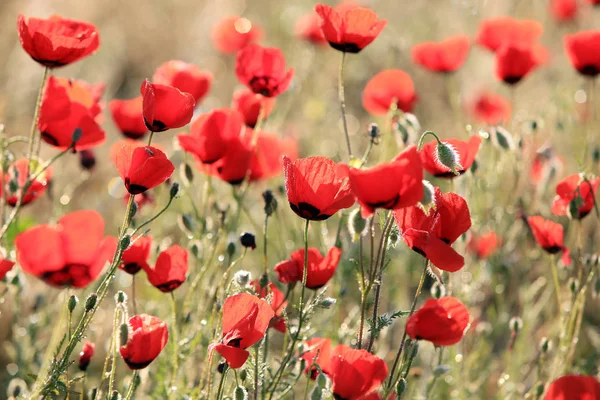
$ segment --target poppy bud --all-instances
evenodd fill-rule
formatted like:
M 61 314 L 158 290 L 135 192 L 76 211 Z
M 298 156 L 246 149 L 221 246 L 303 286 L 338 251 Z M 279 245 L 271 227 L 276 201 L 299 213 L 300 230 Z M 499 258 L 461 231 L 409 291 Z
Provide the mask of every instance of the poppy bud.
M 368 127 L 368 134 L 373 144 L 378 144 L 381 134 L 380 130 L 377 124 L 375 123 L 370 123 Z
M 449 168 L 454 175 L 460 175 L 460 172 L 458 170 L 462 169 L 460 162 L 460 158 L 458 153 L 455 149 L 451 144 L 439 141 L 437 145 L 435 154 L 437 162 L 446 167 Z
M 115 302 L 118 304 L 123 304 L 127 302 L 127 296 L 123 291 L 119 291 L 115 296 Z
M 114 390 L 111 395 L 110 398 L 110 400 L 120 400 L 121 398 L 121 397 L 120 393 L 116 390 Z
M 20 398 L 27 397 L 28 392 L 27 385 L 25 381 L 19 378 L 15 378 L 10 380 L 8 384 L 7 393 L 9 397 L 15 399 Z
M 94 154 L 92 150 L 83 150 L 79 152 L 80 161 L 80 165 L 83 169 L 87 170 L 91 170 L 95 167 L 96 163 L 96 159 Z
M 355 208 L 350 214 L 348 218 L 348 229 L 352 237 L 353 242 L 356 242 L 358 240 L 359 236 L 363 235 L 365 229 L 367 225 L 367 220 L 362 217 L 360 208 Z
M 200 243 L 196 241 L 192 241 L 190 245 L 190 250 L 194 257 L 197 258 L 199 257 L 200 251 Z
M 325 375 L 326 374 L 319 373 L 317 376 L 316 382 L 318 387 L 322 389 L 325 389 L 327 385 L 327 379 Z
M 411 342 L 411 351 L 410 358 L 414 358 L 413 359 L 417 357 L 419 349 L 419 342 L 416 340 Z
M 406 390 L 407 386 L 407 382 L 405 378 L 401 377 L 396 385 L 396 394 L 398 395 L 398 399 L 399 398 L 403 395 Z
M 189 186 L 193 181 L 194 176 L 192 168 L 187 163 L 183 163 L 180 167 L 180 175 L 185 186 Z
M 233 395 L 234 400 L 247 400 L 248 398 L 248 394 L 246 388 L 242 386 L 237 386 L 234 391 L 234 397 Z
M 545 390 L 545 386 L 544 383 L 539 383 L 536 388 L 536 398 L 541 398 Z
M 595 146 L 593 150 L 592 156 L 593 158 L 593 162 L 595 163 L 599 163 L 600 161 L 600 148 L 599 146 Z
M 445 296 L 446 292 L 445 286 L 436 281 L 431 287 L 431 296 L 436 299 L 440 299 L 440 298 Z
M 195 224 L 193 220 L 193 217 L 189 214 L 182 214 L 177 217 L 178 224 L 180 228 L 184 233 L 192 235 L 196 230 Z
M 76 128 L 73 133 L 72 136 L 72 143 L 74 144 L 80 140 L 82 136 L 83 132 L 80 128 Z
M 335 298 L 327 297 L 325 298 L 319 302 L 318 307 L 326 309 L 328 309 L 334 305 L 335 305 L 337 301 Z
M 78 364 L 78 368 L 82 371 L 86 371 L 93 356 L 95 351 L 95 345 L 91 342 L 88 341 L 84 343 L 82 350 L 79 354 Z
M 570 278 L 568 282 L 568 285 L 569 289 L 574 296 L 577 292 L 579 285 L 579 281 L 575 278 Z
M 89 398 L 92 400 L 96 400 L 98 392 L 98 388 L 94 388 L 90 390 L 89 394 Z
M 219 364 L 217 368 L 218 373 L 222 374 L 228 369 L 228 365 L 226 361 L 224 360 L 222 360 Z
M 247 370 L 245 369 L 243 369 L 240 373 L 239 375 L 241 382 L 244 382 L 247 378 Z
M 227 255 L 231 258 L 235 253 L 236 248 L 234 242 L 229 242 L 226 249 Z
M 540 351 L 545 354 L 552 348 L 552 343 L 547 337 L 543 337 L 540 342 Z
M 68 309 L 70 313 L 72 313 L 76 307 L 79 301 L 76 295 L 71 295 L 68 301 Z
M 446 374 L 450 369 L 451 368 L 447 365 L 439 365 L 434 369 L 433 374 L 434 376 L 439 377 Z
M 170 195 L 171 199 L 175 197 L 176 197 L 179 192 L 179 189 L 180 187 L 178 182 L 173 182 L 170 188 Z
M 431 208 L 435 208 L 435 189 L 433 185 L 427 180 L 423 180 L 423 197 L 419 203 L 424 212 L 428 215 Z
M 85 305 L 85 310 L 86 312 L 90 312 L 95 306 L 97 302 L 97 298 L 98 298 L 97 294 L 93 293 L 87 297 Z
M 599 297 L 600 293 L 600 277 L 597 276 L 594 281 L 592 293 L 592 297 L 595 299 Z
M 129 330 L 128 325 L 124 323 L 120 325 L 119 335 L 120 341 L 120 345 L 122 346 L 126 345 L 128 340 Z
M 277 209 L 277 207 L 278 203 L 271 190 L 267 190 L 262 193 L 262 196 L 265 203 L 264 210 L 267 216 L 271 216 Z
M 255 237 L 256 236 L 250 233 L 246 232 L 240 236 L 240 242 L 242 246 L 247 248 L 249 247 L 253 250 L 256 248 Z
M 509 322 L 509 326 L 512 332 L 517 333 L 521 330 L 523 326 L 523 322 L 521 318 L 519 317 L 512 317 Z
M 499 126 L 492 129 L 492 140 L 495 145 L 500 148 L 506 150 L 514 150 L 516 146 L 513 139 L 511 135 L 507 130 Z
M 239 285 L 243 287 L 247 285 L 247 284 L 250 280 L 251 276 L 251 272 L 244 270 L 240 270 L 234 275 L 234 279 L 237 283 Z
M 310 400 L 321 400 L 323 397 L 323 390 L 321 387 L 317 386 L 315 386 L 310 396 Z M 324 374 L 319 374 L 319 376 L 323 375 Z

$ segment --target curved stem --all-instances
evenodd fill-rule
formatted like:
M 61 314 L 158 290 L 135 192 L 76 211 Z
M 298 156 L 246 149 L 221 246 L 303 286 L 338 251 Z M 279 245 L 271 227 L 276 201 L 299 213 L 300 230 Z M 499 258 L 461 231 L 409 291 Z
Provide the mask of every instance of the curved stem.
M 353 158 L 347 123 L 346 110 L 345 96 L 344 83 L 344 74 L 345 52 L 342 52 L 339 68 L 338 81 L 338 95 L 340 103 L 341 109 L 342 119 L 345 136 L 349 158 L 351 161 Z

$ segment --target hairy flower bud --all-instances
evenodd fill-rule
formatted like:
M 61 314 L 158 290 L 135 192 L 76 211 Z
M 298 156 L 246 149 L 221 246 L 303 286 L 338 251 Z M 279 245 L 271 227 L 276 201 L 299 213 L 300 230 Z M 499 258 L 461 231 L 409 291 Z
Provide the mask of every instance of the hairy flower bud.
M 522 328 L 523 326 L 523 320 L 519 317 L 512 317 L 509 322 L 509 326 L 512 332 L 518 333 Z
M 432 284 L 431 289 L 431 296 L 436 299 L 440 299 L 440 298 L 445 296 L 446 292 L 445 286 L 437 281 Z
M 97 302 L 98 297 L 96 293 L 92 293 L 87 297 L 85 305 L 85 311 L 88 312 L 92 310 L 95 306 Z
M 170 197 L 172 198 L 176 197 L 179 192 L 180 187 L 178 182 L 173 182 L 170 188 Z
M 450 171 L 456 175 L 460 175 L 459 169 L 460 171 L 463 167 L 460 163 L 460 157 L 458 153 L 454 147 L 449 143 L 441 141 L 437 144 L 435 156 L 438 163 L 450 169 Z
M 271 190 L 267 190 L 262 193 L 262 196 L 265 203 L 264 208 L 265 213 L 267 216 L 271 216 L 272 214 L 276 212 L 278 204 L 276 199 L 272 191 Z
M 366 228 L 367 224 L 367 220 L 362 217 L 360 208 L 355 208 L 350 214 L 348 218 L 348 230 L 352 237 L 353 242 L 356 242 L 359 238 L 364 232 Z
M 248 393 L 245 387 L 241 386 L 237 386 L 234 391 L 234 397 L 233 395 L 234 400 L 247 400 L 248 398 Z
M 72 313 L 76 307 L 79 301 L 76 295 L 71 295 L 68 301 L 68 309 L 70 313 Z

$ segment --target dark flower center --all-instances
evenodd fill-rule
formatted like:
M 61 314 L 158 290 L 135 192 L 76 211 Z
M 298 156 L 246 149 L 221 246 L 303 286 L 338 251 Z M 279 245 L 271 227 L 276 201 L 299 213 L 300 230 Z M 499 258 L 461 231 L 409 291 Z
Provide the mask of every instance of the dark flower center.
M 53 286 L 58 287 L 65 287 L 69 286 L 80 287 L 85 285 L 91 278 L 89 274 L 89 266 L 81 264 L 69 264 L 64 266 L 61 270 L 56 271 L 46 272 L 41 275 L 41 279 Z
M 577 71 L 583 75 L 595 77 L 596 76 L 600 73 L 600 69 L 594 65 L 586 65 L 582 67 Z
M 308 203 L 304 202 L 300 202 L 296 205 L 291 203 L 290 204 L 291 209 L 298 215 L 303 218 L 310 220 L 316 221 L 320 221 L 328 219 L 332 215 L 322 214 L 320 210 L 314 206 Z

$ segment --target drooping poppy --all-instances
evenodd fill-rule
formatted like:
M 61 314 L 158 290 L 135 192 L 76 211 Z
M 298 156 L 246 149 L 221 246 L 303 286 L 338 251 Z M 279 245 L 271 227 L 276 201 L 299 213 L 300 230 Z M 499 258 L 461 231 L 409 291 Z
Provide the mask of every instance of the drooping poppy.
M 213 76 L 210 72 L 201 70 L 198 66 L 178 60 L 172 60 L 164 63 L 158 67 L 153 76 L 153 83 L 165 85 L 174 87 L 178 89 L 182 92 L 190 93 L 193 97 L 197 106 L 210 90 L 213 78 Z
M 410 76 L 404 71 L 397 69 L 389 69 L 379 73 L 369 80 L 363 92 L 362 99 L 363 107 L 370 113 L 374 115 L 385 115 L 389 112 L 392 105 L 405 112 L 411 112 L 417 99 L 413 82 Z
M 600 383 L 594 376 L 572 375 L 565 375 L 553 381 L 548 388 L 544 400 L 591 400 L 600 399 Z
M 139 96 L 135 98 L 127 100 L 121 100 L 117 99 L 110 101 L 109 106 L 113 120 L 122 134 L 127 138 L 138 139 L 144 136 L 149 132 L 144 121 L 143 112 L 143 98 Z
M 572 21 L 576 16 L 578 9 L 578 5 L 577 0 L 552 0 L 550 4 L 550 12 L 554 19 L 558 22 L 565 22 Z
M 193 115 L 195 104 L 194 97 L 189 93 L 183 92 L 176 88 L 171 86 L 151 83 L 146 79 L 141 86 L 140 92 L 143 98 L 143 117 L 145 125 L 150 131 L 157 132 L 161 132 L 170 129 L 183 127 L 189 123 Z
M 482 21 L 480 25 L 476 40 L 477 43 L 491 51 L 496 52 L 503 45 L 507 43 L 519 43 L 532 45 L 540 38 L 543 32 L 543 26 L 539 22 L 532 20 L 521 20 L 510 17 L 494 17 Z
M 321 4 L 317 4 L 314 8 L 320 19 L 320 25 L 325 38 L 332 48 L 343 52 L 352 53 L 358 53 L 368 45 L 373 42 L 387 24 L 387 20 L 378 20 L 377 14 L 373 11 L 369 9 L 360 7 L 355 7 L 343 9 L 337 9 L 327 5 Z
M 520 82 L 526 76 L 543 63 L 543 56 L 541 47 L 537 47 L 527 44 L 508 43 L 500 47 L 496 53 L 496 75 L 498 79 L 510 85 L 514 85 Z
M 406 325 L 406 332 L 412 339 L 419 340 L 425 340 L 430 342 L 437 346 L 450 346 L 460 342 L 469 326 L 470 316 L 468 309 L 457 299 L 453 297 L 443 297 L 439 299 L 429 299 L 412 315 L 408 319 Z
M 252 43 L 260 41 L 263 35 L 262 28 L 257 24 L 245 18 L 236 16 L 232 16 L 220 20 L 214 27 L 212 31 L 212 40 L 214 45 L 220 52 L 228 54 L 236 52 L 248 45 Z
M 49 76 L 43 93 L 38 122 L 38 128 L 41 133 L 41 138 L 47 143 L 62 150 L 68 148 L 73 142 L 74 135 L 77 129 L 80 136 L 75 145 L 75 151 L 88 149 L 102 144 L 105 140 L 105 133 L 99 125 L 101 107 L 98 103 L 103 85 L 90 85 L 84 82 Z
M 0 186 L 0 196 L 5 197 L 6 204 L 13 207 L 17 205 L 21 193 L 29 174 L 31 176 L 37 175 L 37 170 L 42 166 L 33 161 L 30 168 L 28 168 L 29 159 L 25 158 L 17 160 L 10 165 L 6 174 L 0 171 L 0 182 L 3 182 Z M 52 168 L 47 169 L 39 176 L 31 182 L 29 187 L 25 192 L 21 201 L 21 205 L 25 205 L 30 203 L 43 195 L 50 182 L 52 175 Z
M 456 168 L 459 174 L 464 174 L 472 165 L 475 159 L 481 143 L 481 136 L 472 136 L 468 141 L 464 141 L 457 139 L 443 139 L 442 142 L 450 146 L 458 153 L 460 168 Z M 451 179 L 457 177 L 450 169 L 439 162 L 436 155 L 437 141 L 431 141 L 424 145 L 420 152 L 421 161 L 424 169 L 435 177 Z
M 82 371 L 86 371 L 88 367 L 95 352 L 95 344 L 90 341 L 85 341 L 79 354 L 78 363 L 78 368 Z
M 581 219 L 593 210 L 598 188 L 600 184 L 600 178 L 595 178 L 587 180 L 579 174 L 573 174 L 560 181 L 556 188 L 556 195 L 552 204 L 552 213 L 559 216 L 568 215 L 575 219 Z M 575 215 L 571 214 L 571 202 L 580 203 L 576 210 Z
M 415 146 L 410 146 L 394 158 L 393 162 L 385 163 L 366 169 L 348 168 L 348 175 L 351 189 L 356 199 L 361 206 L 363 219 L 369 217 L 379 208 L 394 210 L 415 205 L 423 198 L 423 171 L 420 158 Z
M 411 51 L 413 62 L 433 72 L 440 72 L 445 73 L 454 72 L 462 66 L 468 57 L 470 46 L 470 40 L 468 36 L 462 35 L 457 35 L 438 42 L 426 42 L 415 45 Z
M 147 264 L 141 264 L 147 274 L 149 282 L 154 286 L 163 292 L 168 293 L 173 291 L 185 282 L 188 269 L 188 252 L 182 247 L 178 245 L 173 245 L 160 253 L 153 268 Z
M 11 271 L 15 264 L 15 262 L 10 260 L 5 257 L 0 255 L 0 280 L 3 280 L 6 276 L 9 271 Z
M 277 48 L 266 48 L 256 44 L 251 44 L 239 51 L 236 57 L 235 73 L 239 81 L 255 93 L 260 94 L 266 97 L 274 97 L 286 91 L 293 77 L 294 69 L 292 68 L 286 71 L 286 63 L 283 53 Z
M 469 111 L 477 121 L 491 125 L 496 125 L 508 122 L 511 119 L 512 107 L 509 101 L 500 95 L 489 91 L 485 91 L 478 94 L 469 104 Z
M 337 247 L 332 247 L 324 257 L 317 248 L 308 248 L 308 270 L 307 274 L 306 287 L 310 289 L 318 289 L 324 286 L 334 275 L 341 257 L 341 249 Z M 302 282 L 304 267 L 304 249 L 300 249 L 291 253 L 290 259 L 280 262 L 274 267 L 278 280 L 285 284 L 292 284 L 298 282 Z
M 335 347 L 333 352 L 329 368 L 326 372 L 332 380 L 332 390 L 335 399 L 342 400 L 356 400 L 378 388 L 386 378 L 388 374 L 388 369 L 386 363 L 381 359 L 365 350 L 353 349 L 346 345 L 340 344 Z
M 131 316 L 128 322 L 128 339 L 126 344 L 120 347 L 120 352 L 121 356 L 131 370 L 136 370 L 145 368 L 156 359 L 167 344 L 169 335 L 166 323 L 154 316 L 145 314 Z
M 573 67 L 582 75 L 592 77 L 596 77 L 600 72 L 600 31 L 596 30 L 584 31 L 569 35 L 564 36 L 564 46 L 568 57 Z
M 473 235 L 467 245 L 467 250 L 475 255 L 479 259 L 486 259 L 496 252 L 501 244 L 501 240 L 498 236 L 494 231 L 490 231 L 486 233 L 479 235 Z
M 348 208 L 354 204 L 354 198 L 349 183 L 344 177 L 344 173 L 336 163 L 326 157 L 317 156 L 293 160 L 288 157 L 283 157 L 283 167 L 287 197 L 291 208 L 301 218 L 318 221 L 327 219 L 341 209 Z
M 305 373 L 309 373 L 312 380 L 316 379 L 318 372 L 316 368 L 311 368 L 312 364 L 317 364 L 326 374 L 329 369 L 332 351 L 331 344 L 331 340 L 327 338 L 313 338 L 303 342 L 303 351 L 300 355 L 300 358 L 306 361 Z
M 46 19 L 30 17 L 28 18 L 19 13 L 17 23 L 19 38 L 22 47 L 35 61 L 44 66 L 51 68 L 61 67 L 82 59 L 95 52 L 99 46 L 99 36 L 97 28 L 91 23 L 63 18 L 55 15 Z
M 222 322 L 222 338 L 220 342 L 209 345 L 209 351 L 216 351 L 225 358 L 230 368 L 237 369 L 244 365 L 249 355 L 248 348 L 262 339 L 271 321 L 275 314 L 269 304 L 264 300 L 247 293 L 242 293 L 228 297 L 224 302 L 222 312 L 223 317 Z
M 295 35 L 301 39 L 305 40 L 312 43 L 316 45 L 327 45 L 327 41 L 324 35 L 320 25 L 320 17 L 313 12 L 301 16 L 296 22 L 295 27 Z
M 123 251 L 121 261 L 118 268 L 132 275 L 134 275 L 142 269 L 146 270 L 149 269 L 148 260 L 150 256 L 152 243 L 152 236 L 140 236 L 132 239 L 131 244 L 127 249 Z
M 270 297 L 270 304 L 275 316 L 270 322 L 269 326 L 282 333 L 285 333 L 287 329 L 285 320 L 283 313 L 286 308 L 288 303 L 283 292 L 277 288 L 277 286 L 271 282 L 265 287 L 261 288 L 259 280 L 255 280 L 250 283 L 261 300 Z
M 275 105 L 275 98 L 271 97 L 266 97 L 260 94 L 255 93 L 245 88 L 234 92 L 231 107 L 241 113 L 247 126 L 254 128 L 257 122 L 262 108 L 263 118 L 267 118 L 272 111 Z
M 440 189 L 435 187 L 435 209 L 426 214 L 420 206 L 413 206 L 395 211 L 395 218 L 405 243 L 414 251 L 429 259 L 437 268 L 450 272 L 455 272 L 464 266 L 464 257 L 456 252 L 451 246 L 458 238 L 470 228 L 471 224 L 470 212 L 466 200 L 456 193 L 441 193 Z
M 166 181 L 172 174 L 174 170 L 174 166 L 164 153 L 156 147 L 150 146 L 146 146 L 138 142 L 131 140 L 124 140 L 114 144 L 111 150 L 111 158 L 128 192 L 134 195 L 142 193 L 149 189 L 153 188 Z
M 37 277 L 50 285 L 57 287 L 69 287 L 82 288 L 87 286 L 97 278 L 116 249 L 116 240 L 111 237 L 104 237 L 104 222 L 100 214 L 95 211 L 86 210 L 69 213 L 63 216 L 56 225 L 39 225 L 29 229 L 16 236 L 15 243 L 17 254 L 17 260 L 24 272 Z
M 564 231 L 563 226 L 550 220 L 546 220 L 540 216 L 534 216 L 532 217 L 528 217 L 526 221 L 536 241 L 547 253 L 552 254 L 563 253 L 562 260 L 563 264 L 570 265 L 570 251 L 564 245 Z

